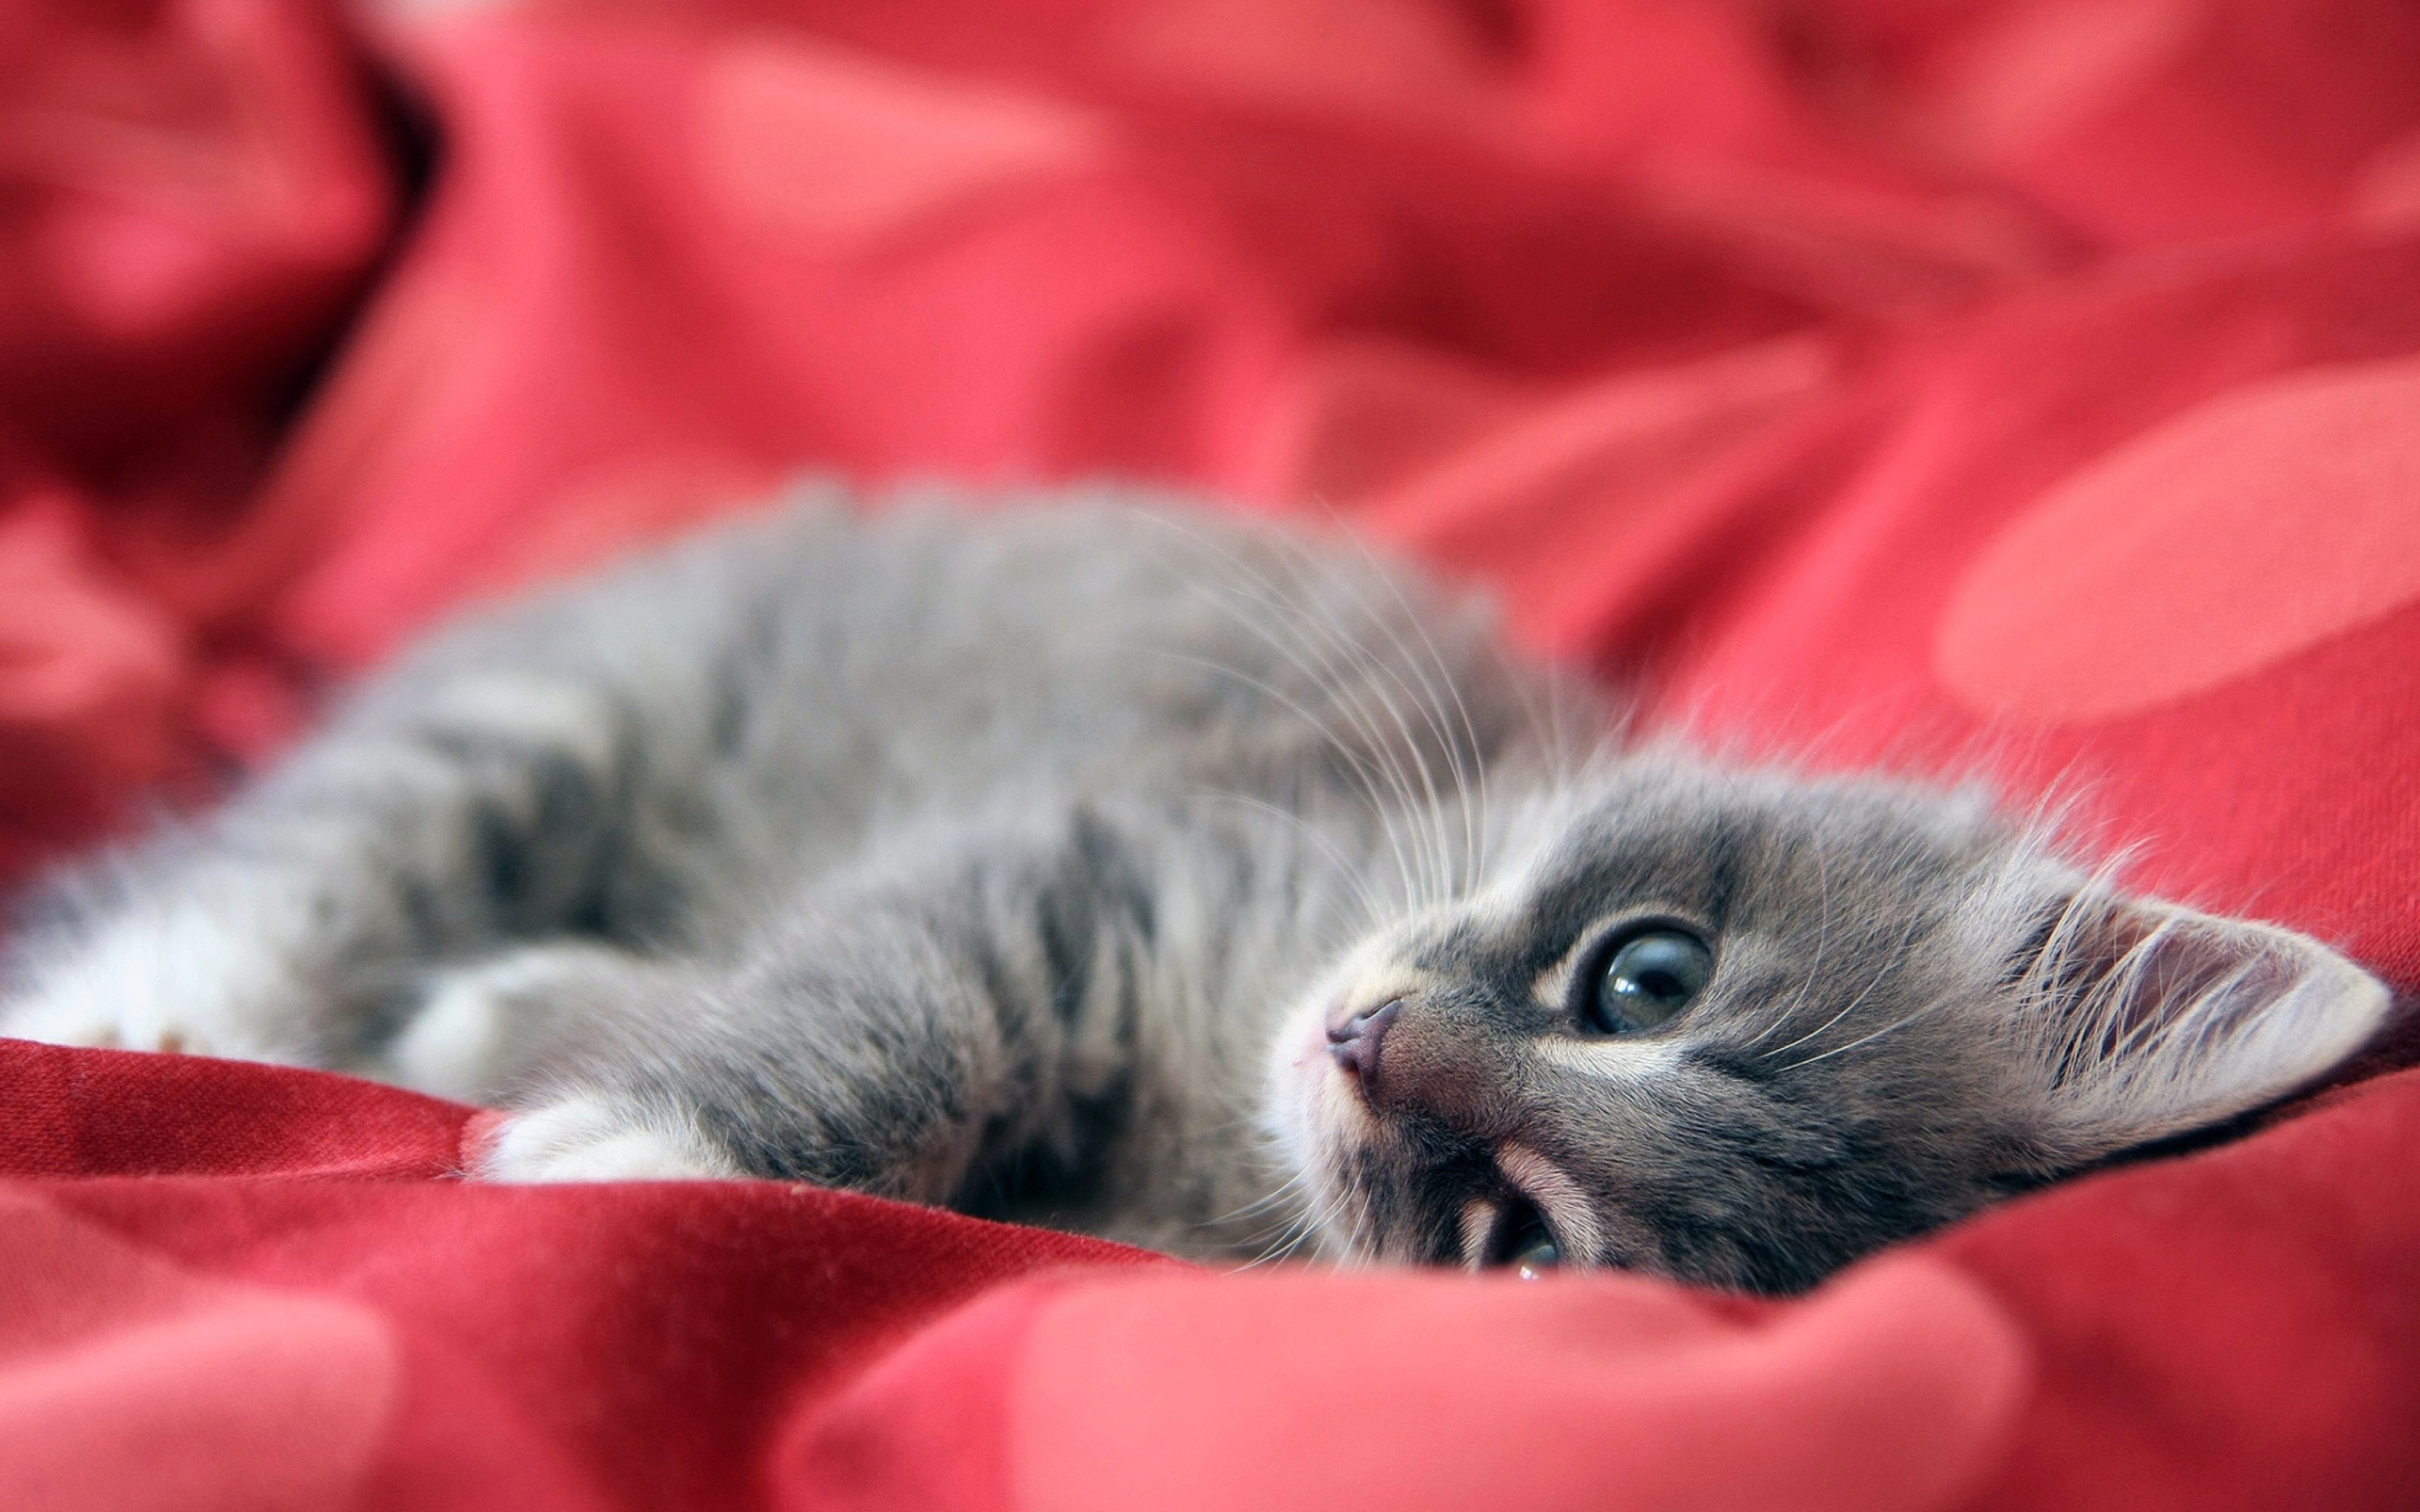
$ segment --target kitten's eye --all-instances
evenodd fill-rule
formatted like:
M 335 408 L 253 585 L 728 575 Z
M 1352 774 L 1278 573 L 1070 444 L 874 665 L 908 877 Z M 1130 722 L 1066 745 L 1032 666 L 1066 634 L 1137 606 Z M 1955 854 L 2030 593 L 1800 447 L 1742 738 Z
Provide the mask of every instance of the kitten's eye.
M 1518 1200 L 1509 1208 L 1489 1246 L 1488 1266 L 1514 1268 L 1523 1280 L 1534 1280 L 1562 1264 L 1561 1247 L 1538 1209 L 1527 1200 Z
M 1655 1028 L 1675 1017 L 1699 995 L 1710 976 L 1714 960 L 1710 949 L 1694 936 L 1676 929 L 1657 928 L 1636 935 L 1621 945 L 1608 961 L 1592 995 L 1587 1015 L 1594 1026 L 1606 1033 L 1634 1033 Z
M 1533 1239 L 1506 1262 L 1525 1280 L 1537 1280 L 1547 1271 L 1559 1267 L 1562 1262 L 1561 1250 L 1552 1236 L 1542 1229 Z

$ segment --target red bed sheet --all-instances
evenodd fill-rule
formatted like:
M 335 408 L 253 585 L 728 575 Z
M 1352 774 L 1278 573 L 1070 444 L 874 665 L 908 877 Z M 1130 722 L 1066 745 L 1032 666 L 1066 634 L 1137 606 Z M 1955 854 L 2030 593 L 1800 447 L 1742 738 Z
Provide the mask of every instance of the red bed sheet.
M 577 568 L 737 507 L 799 471 L 1016 482 L 1114 474 L 1199 485 L 1253 509 L 1342 521 L 1497 593 L 1525 641 L 1639 688 L 1652 716 L 1731 750 L 1990 780 L 2138 851 L 2137 883 L 2328 937 L 2389 981 L 2408 1011 L 2420 978 L 2420 10 L 2393 0 L 626 0 L 333 7 L 302 0 L 25 0 L 0 12 L 0 881 L 210 794 L 275 753 L 340 681 L 450 606 Z M 2342 1084 L 2225 1144 L 2109 1172 L 2006 1207 L 1786 1303 L 1703 1295 L 1640 1279 L 1211 1273 L 1101 1244 L 764 1182 L 497 1190 L 455 1179 L 485 1124 L 471 1110 L 308 1072 L 0 1043 L 0 1500 L 13 1507 L 1583 1508 L 2402 1507 L 2420 1471 L 2420 1045 L 2398 1032 Z

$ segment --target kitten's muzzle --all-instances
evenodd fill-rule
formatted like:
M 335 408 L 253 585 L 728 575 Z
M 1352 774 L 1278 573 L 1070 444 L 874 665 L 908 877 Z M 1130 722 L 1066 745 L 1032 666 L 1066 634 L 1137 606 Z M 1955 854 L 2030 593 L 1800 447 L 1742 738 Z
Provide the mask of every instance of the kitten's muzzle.
M 1365 1095 L 1374 1095 L 1380 1072 L 1382 1046 L 1385 1036 L 1402 1013 L 1402 1000 L 1393 999 L 1374 1007 L 1354 1012 L 1340 1022 L 1331 1022 L 1325 1030 L 1330 1054 L 1359 1084 Z

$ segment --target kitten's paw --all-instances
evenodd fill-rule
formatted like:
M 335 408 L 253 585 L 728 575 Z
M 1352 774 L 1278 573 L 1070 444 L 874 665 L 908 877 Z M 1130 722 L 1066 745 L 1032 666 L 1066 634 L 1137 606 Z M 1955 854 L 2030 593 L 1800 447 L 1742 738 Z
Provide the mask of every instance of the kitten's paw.
M 437 974 L 418 1012 L 386 1052 L 387 1074 L 398 1084 L 434 1095 L 470 1102 L 486 1102 L 509 1085 L 531 1043 L 537 1022 L 558 1007 L 577 1008 L 601 977 L 609 980 L 635 970 L 626 954 L 607 947 L 577 944 L 532 947 Z
M 0 1005 L 0 1036 L 79 1048 L 127 1048 L 128 1026 L 111 1006 L 71 996 L 42 994 Z
M 102 1002 L 81 993 L 44 994 L 0 1008 L 0 1036 L 78 1048 L 123 1049 L 255 1060 L 289 1060 L 243 1036 L 233 1034 L 211 1014 L 178 1011 L 177 1005 L 147 1002 Z
M 258 1060 L 302 1060 L 300 1045 L 280 1043 L 261 1030 L 276 1019 L 261 1005 L 282 1000 L 287 989 L 283 965 L 271 953 L 198 917 L 172 916 L 101 935 L 47 964 L 18 998 L 0 1005 L 0 1035 L 67 1046 L 177 1053 Z
M 505 1121 L 477 1164 L 475 1175 L 487 1180 L 514 1183 L 729 1178 L 746 1174 L 686 1121 L 596 1092 L 576 1093 Z

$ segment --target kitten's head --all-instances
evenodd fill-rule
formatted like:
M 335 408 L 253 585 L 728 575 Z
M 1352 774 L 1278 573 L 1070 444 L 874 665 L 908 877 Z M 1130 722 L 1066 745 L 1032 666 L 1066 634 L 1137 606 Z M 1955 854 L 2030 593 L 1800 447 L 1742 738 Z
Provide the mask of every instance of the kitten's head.
M 1469 901 L 1427 910 L 1370 936 L 1290 1019 L 1274 1051 L 1271 1118 L 1307 1182 L 1326 1248 L 1344 1256 L 1465 1265 L 1577 1263 L 1640 1268 L 1703 1282 L 1769 1291 L 1803 1288 L 1857 1256 L 2122 1150 L 2226 1121 L 2309 1083 L 2369 1040 L 2388 1007 L 2380 984 L 2304 936 L 2115 894 L 1972 801 L 1865 780 L 1815 782 L 1727 772 L 1666 757 L 1634 757 L 1529 805 Z

